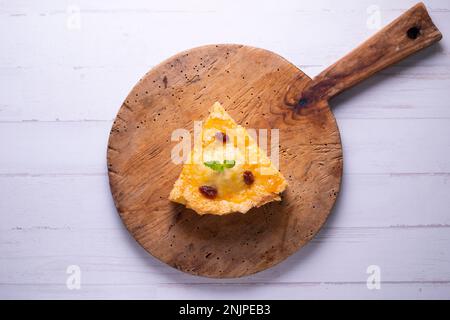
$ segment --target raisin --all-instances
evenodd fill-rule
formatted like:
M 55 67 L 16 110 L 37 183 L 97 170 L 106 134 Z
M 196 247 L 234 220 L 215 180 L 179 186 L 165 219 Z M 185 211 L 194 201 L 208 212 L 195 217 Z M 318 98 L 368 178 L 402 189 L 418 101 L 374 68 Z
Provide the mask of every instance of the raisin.
M 226 143 L 227 143 L 229 139 L 228 135 L 224 134 L 226 133 L 221 132 L 217 132 L 215 135 L 216 139 L 221 142 L 225 144 Z
M 206 198 L 213 199 L 217 196 L 218 191 L 216 187 L 210 186 L 205 185 L 200 187 L 199 186 L 199 190 Z
M 243 177 L 245 184 L 250 185 L 254 183 L 255 179 L 253 173 L 250 171 L 244 171 L 243 176 Z

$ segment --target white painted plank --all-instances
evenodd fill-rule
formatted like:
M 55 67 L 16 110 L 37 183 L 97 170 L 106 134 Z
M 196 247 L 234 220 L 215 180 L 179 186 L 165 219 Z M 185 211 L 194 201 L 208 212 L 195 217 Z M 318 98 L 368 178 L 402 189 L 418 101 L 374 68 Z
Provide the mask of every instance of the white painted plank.
M 365 282 L 368 276 L 367 271 L 368 266 L 377 265 L 381 269 L 381 281 L 392 282 L 425 282 L 429 283 L 450 282 L 450 237 L 449 228 L 324 228 L 311 243 L 277 266 L 252 276 L 238 279 L 210 279 L 192 276 L 169 267 L 153 258 L 137 245 L 126 230 L 96 229 L 59 229 L 53 230 L 36 228 L 3 230 L 0 235 L 0 284 L 65 284 L 66 270 L 69 265 L 77 265 L 81 268 L 84 284 L 133 285 L 150 285 L 160 283 L 206 283 L 210 284 L 249 283 L 280 283 L 327 282 L 340 283 Z
M 143 285 L 83 285 L 80 290 L 69 290 L 61 283 L 50 285 L 0 285 L 0 298 L 5 299 L 141 299 L 191 299 L 196 300 L 221 299 L 225 300 L 270 299 L 371 299 L 449 299 L 450 283 L 390 283 L 382 284 L 380 290 L 368 290 L 365 283 L 348 284 L 312 283 L 299 284 L 295 283 L 283 284 L 256 284 L 218 285 L 214 284 L 190 285 L 167 284 Z
M 342 120 L 338 121 L 344 152 L 344 171 L 349 174 L 356 173 L 426 173 L 430 172 L 441 173 L 449 172 L 450 160 L 449 162 L 450 141 L 447 137 L 450 129 L 446 120 L 436 119 L 430 120 L 398 119 L 392 120 L 388 119 L 375 121 L 369 120 L 356 119 L 352 120 Z
M 0 36 L 3 45 L 0 56 L 0 148 L 5 151 L 0 158 L 0 298 L 255 298 L 450 298 L 449 209 L 449 123 L 450 45 L 445 41 L 383 72 L 333 101 L 344 143 L 345 161 L 343 189 L 335 210 L 326 227 L 312 243 L 279 266 L 249 278 L 226 281 L 191 277 L 163 265 L 144 252 L 127 233 L 113 207 L 105 173 L 105 148 L 111 122 L 122 100 L 136 80 L 153 65 L 181 50 L 206 43 L 237 42 L 266 48 L 279 53 L 313 76 L 353 48 L 376 30 L 367 27 L 367 9 L 374 1 L 253 1 L 236 3 L 225 1 L 108 1 L 108 6 L 90 1 L 76 1 L 73 5 L 81 10 L 81 29 L 66 28 L 69 17 L 67 3 L 54 0 L 35 1 L 0 2 Z M 425 1 L 434 20 L 445 35 L 450 29 L 450 2 L 443 0 Z M 385 24 L 416 2 L 380 0 L 381 24 Z M 83 288 L 80 292 L 65 289 L 66 266 L 79 263 L 83 273 Z M 370 264 L 380 264 L 383 284 L 380 292 L 366 289 L 366 267 Z M 34 119 L 46 121 L 65 120 L 69 122 L 21 122 Z M 320 23 L 321 28 L 310 28 Z
M 150 2 L 143 0 L 130 0 L 125 3 L 119 0 L 109 0 L 107 7 L 102 3 L 97 3 L 87 0 L 79 0 L 74 2 L 87 10 L 92 11 L 110 12 L 131 11 L 139 12 L 151 9 L 160 12 L 166 13 L 184 11 L 225 11 L 234 12 L 238 8 L 244 11 L 262 12 L 267 11 L 271 11 L 280 12 L 293 10 L 298 11 L 312 11 L 320 13 L 332 11 L 342 13 L 363 10 L 373 3 L 371 0 L 343 0 L 338 3 L 332 0 L 318 0 L 314 2 L 300 2 L 293 0 L 285 0 L 275 4 L 270 0 L 249 0 L 239 5 L 236 5 L 225 0 L 218 0 L 213 2 L 205 0 L 169 0 L 162 2 Z M 67 3 L 56 0 L 42 0 L 39 4 L 28 0 L 17 0 L 12 3 L 6 1 L 0 2 L 0 14 L 26 13 L 35 12 L 64 12 Z M 376 3 L 385 10 L 392 11 L 399 11 L 407 9 L 418 2 L 414 0 L 398 0 L 394 2 L 389 0 L 380 0 Z M 448 1 L 443 0 L 425 0 L 424 2 L 430 9 L 438 12 L 449 7 Z M 259 7 L 254 5 L 259 3 Z
M 94 66 L 107 65 L 122 66 L 136 61 L 142 65 L 153 64 L 181 50 L 205 43 L 231 42 L 249 44 L 270 49 L 280 53 L 295 63 L 306 65 L 329 65 L 376 31 L 367 26 L 368 8 L 374 5 L 372 1 L 347 2 L 343 4 L 330 1 L 307 4 L 303 2 L 286 1 L 282 4 L 267 0 L 263 5 L 260 1 L 253 0 L 240 4 L 232 4 L 227 1 L 213 2 L 202 1 L 195 3 L 183 1 L 174 1 L 162 4 L 147 1 L 124 4 L 120 2 L 104 7 L 84 1 L 75 3 L 75 7 L 80 10 L 80 28 L 67 28 L 67 22 L 73 17 L 67 4 L 56 1 L 46 6 L 9 6 L 2 12 L 5 17 L 0 24 L 7 24 L 8 28 L 0 28 L 1 34 L 7 49 L 0 57 L 0 66 L 24 66 L 63 65 L 71 67 L 75 65 Z M 380 26 L 385 25 L 415 3 L 411 1 L 395 2 L 383 1 L 377 3 L 381 12 Z M 430 10 L 439 27 L 445 30 L 449 29 L 449 4 L 444 1 L 430 1 Z M 443 42 L 442 46 L 449 53 L 448 43 Z M 52 42 L 42 41 L 47 35 Z
M 339 123 L 344 149 L 344 171 L 348 174 L 411 173 L 450 173 L 450 164 L 448 158 L 450 147 L 450 119 L 387 119 L 383 120 L 357 119 L 340 119 Z M 0 148 L 7 151 L 0 158 L 0 174 L 104 174 L 106 170 L 106 148 L 111 122 L 36 122 L 0 123 Z
M 39 120 L 47 121 L 64 120 L 113 120 L 121 104 L 135 83 L 150 66 L 133 65 L 126 67 L 78 67 L 2 68 L 0 75 L 0 84 L 3 89 L 0 93 L 0 121 Z M 424 66 L 418 61 L 416 65 L 408 62 L 389 69 L 335 99 L 331 103 L 337 119 L 364 118 L 450 118 L 450 108 L 448 104 L 450 97 L 450 66 Z M 434 53 L 435 49 L 426 52 Z
M 133 10 L 138 12 L 145 9 L 151 8 L 157 11 L 163 12 L 192 11 L 203 11 L 226 10 L 232 12 L 239 8 L 245 11 L 251 10 L 255 12 L 268 11 L 283 11 L 296 10 L 322 12 L 334 11 L 339 12 L 350 12 L 364 9 L 373 3 L 369 0 L 342 0 L 339 4 L 332 0 L 318 0 L 314 2 L 300 2 L 293 0 L 285 0 L 275 4 L 270 0 L 249 0 L 241 5 L 237 5 L 230 3 L 225 0 L 218 0 L 213 2 L 205 0 L 170 0 L 162 2 L 150 2 L 143 0 L 130 0 L 125 3 L 119 0 L 110 0 L 106 8 L 103 3 L 97 3 L 87 0 L 79 0 L 74 2 L 89 10 L 94 10 L 108 12 L 113 12 L 125 10 Z M 66 3 L 56 0 L 42 0 L 39 4 L 25 0 L 17 0 L 12 3 L 4 1 L 0 4 L 0 14 L 51 11 L 56 11 L 65 9 Z M 390 11 L 400 11 L 408 8 L 417 3 L 415 0 L 398 0 L 394 2 L 387 0 L 380 0 L 376 2 L 380 7 Z M 449 7 L 448 1 L 443 0 L 425 0 L 424 3 L 432 10 L 438 11 Z M 254 6 L 257 2 L 260 6 Z
M 70 68 L 64 67 L 16 68 L 0 68 L 0 83 L 3 89 L 0 93 L 0 121 L 41 120 L 45 121 L 66 120 L 113 120 L 121 105 L 131 89 L 138 80 L 147 70 L 147 65 L 139 67 L 134 66 L 111 68 L 74 66 Z
M 3 89 L 0 93 L 0 121 L 32 120 L 79 120 L 86 119 L 111 120 L 131 87 L 152 66 L 181 50 L 206 43 L 235 42 L 259 46 L 278 52 L 313 76 L 353 48 L 375 31 L 366 27 L 368 1 L 338 5 L 328 1 L 323 1 L 313 5 L 289 1 L 281 5 L 270 2 L 263 4 L 250 1 L 231 14 L 236 8 L 228 3 L 197 2 L 193 5 L 177 1 L 166 4 L 139 2 L 128 4 L 115 3 L 107 10 L 84 1 L 78 4 L 81 11 L 81 29 L 66 28 L 68 17 L 65 4 L 50 1 L 47 6 L 31 7 L 23 4 L 9 5 L 0 12 L 5 18 L 0 20 L 0 35 L 5 46 L 0 55 L 0 83 Z M 450 93 L 443 89 L 450 85 L 449 47 L 445 41 L 439 45 L 411 58 L 356 89 L 334 103 L 342 106 L 336 110 L 337 117 L 373 117 L 377 118 L 390 117 L 415 118 L 419 117 L 450 117 L 446 103 Z M 443 30 L 450 30 L 450 8 L 446 1 L 430 1 L 434 18 Z M 411 5 L 407 0 L 393 5 L 385 1 L 378 4 L 382 12 L 382 25 Z M 324 27 L 314 29 L 309 26 L 319 23 Z M 317 30 L 320 34 L 313 34 L 310 30 Z M 178 23 L 168 23 L 169 19 Z
M 0 67 L 50 67 L 54 66 L 77 67 L 121 67 L 138 66 L 142 68 L 153 65 L 180 51 L 201 45 L 213 43 L 240 43 L 268 49 L 280 54 L 296 65 L 327 66 L 354 48 L 376 31 L 366 26 L 368 16 L 365 10 L 338 14 L 331 12 L 316 13 L 307 11 L 267 12 L 252 13 L 240 10 L 233 12 L 192 12 L 176 11 L 171 13 L 123 11 L 118 13 L 89 11 L 83 12 L 80 6 L 80 28 L 67 28 L 67 22 L 71 17 L 64 10 L 60 13 L 12 15 L 0 20 L 0 33 L 6 49 L 0 54 Z M 443 55 L 449 55 L 450 45 L 444 41 L 439 44 L 441 55 L 428 56 L 425 65 L 448 65 L 448 59 L 444 59 Z M 434 12 L 433 17 L 443 32 L 450 29 L 450 12 Z M 393 19 L 401 12 L 393 12 L 388 15 Z M 415 56 L 412 61 L 422 60 Z M 148 70 L 141 70 L 142 74 Z
M 95 174 L 104 174 L 106 170 L 106 149 L 108 137 L 112 122 L 54 122 L 50 123 L 40 122 L 28 122 L 24 123 L 0 123 L 0 146 L 8 151 L 0 158 L 1 173 L 43 174 L 65 173 L 70 174 L 78 173 Z
M 124 228 L 118 217 L 112 200 L 106 175 L 93 176 L 28 176 L 0 177 L 0 189 L 3 197 L 0 203 L 0 230 L 19 229 L 103 229 L 120 230 Z M 439 227 L 450 226 L 450 217 L 448 213 L 450 206 L 450 175 L 344 175 L 342 189 L 333 213 L 326 226 L 330 228 L 339 227 Z

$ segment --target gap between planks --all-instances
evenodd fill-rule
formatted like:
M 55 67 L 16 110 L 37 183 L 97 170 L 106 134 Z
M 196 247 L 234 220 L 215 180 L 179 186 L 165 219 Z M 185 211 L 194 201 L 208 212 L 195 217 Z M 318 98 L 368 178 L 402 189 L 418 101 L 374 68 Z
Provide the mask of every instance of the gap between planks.
M 69 119 L 65 120 L 55 119 L 46 120 L 34 119 L 25 119 L 21 120 L 0 120 L 0 125 L 5 124 L 5 125 L 12 124 L 53 124 L 62 123 L 60 124 L 69 123 L 77 123 L 81 124 L 86 123 L 110 123 L 112 124 L 114 120 L 110 119 Z M 407 117 L 409 116 L 401 117 L 376 117 L 368 116 L 370 117 L 354 116 L 344 116 L 334 115 L 339 125 L 339 120 L 369 120 L 374 121 L 393 120 L 397 120 L 401 121 L 406 120 L 450 120 L 450 117 L 446 116 L 414 117 Z M 331 107 L 332 111 L 334 109 L 332 105 Z M 395 107 L 391 109 L 396 109 Z
M 419 224 L 417 225 L 399 225 L 377 226 L 354 226 L 344 227 L 324 226 L 321 230 L 383 230 L 398 229 L 402 230 L 415 229 L 450 229 L 450 224 Z M 46 226 L 36 226 L 26 227 L 16 226 L 16 227 L 5 229 L 0 229 L 0 231 L 15 231 L 19 232 L 40 231 L 103 231 L 120 231 L 125 230 L 121 227 L 115 228 L 73 228 L 69 226 L 58 227 Z M 0 261 L 2 258 L 0 256 Z M 320 234 L 318 237 L 320 238 Z
M 329 285 L 366 285 L 367 281 L 322 281 L 300 282 L 291 282 L 283 281 L 279 282 L 257 281 L 247 282 L 155 282 L 151 285 L 184 286 L 241 286 L 264 285 L 274 285 L 285 286 L 289 285 L 296 286 L 306 286 Z M 416 284 L 421 285 L 425 284 L 436 285 L 449 285 L 450 281 L 446 280 L 402 281 L 397 281 L 381 281 L 381 285 L 414 285 Z M 140 286 L 145 287 L 150 285 L 145 283 L 143 284 L 133 283 L 127 284 L 123 283 L 119 284 L 111 283 L 83 283 L 83 286 L 90 287 L 101 286 L 108 287 L 112 286 L 117 287 Z M 55 286 L 62 287 L 61 283 L 11 283 L 5 282 L 0 284 L 0 286 Z
M 0 178 L 37 178 L 44 177 L 48 178 L 71 177 L 92 177 L 103 176 L 107 177 L 109 175 L 105 169 L 105 172 L 93 173 L 41 173 L 0 173 Z M 343 176 L 380 176 L 397 177 L 420 176 L 450 176 L 450 172 L 411 172 L 403 173 L 390 172 L 386 173 L 344 173 Z

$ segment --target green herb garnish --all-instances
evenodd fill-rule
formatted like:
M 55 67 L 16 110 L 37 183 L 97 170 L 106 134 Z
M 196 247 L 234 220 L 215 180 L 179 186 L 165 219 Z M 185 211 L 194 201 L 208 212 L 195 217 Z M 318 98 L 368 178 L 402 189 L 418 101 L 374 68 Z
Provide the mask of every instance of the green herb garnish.
M 213 170 L 220 172 L 224 172 L 224 168 L 233 168 L 235 165 L 235 160 L 224 160 L 223 163 L 222 163 L 218 161 L 210 161 L 204 162 L 204 165 L 212 169 Z
M 224 168 L 233 168 L 235 165 L 235 160 L 224 160 L 223 165 Z

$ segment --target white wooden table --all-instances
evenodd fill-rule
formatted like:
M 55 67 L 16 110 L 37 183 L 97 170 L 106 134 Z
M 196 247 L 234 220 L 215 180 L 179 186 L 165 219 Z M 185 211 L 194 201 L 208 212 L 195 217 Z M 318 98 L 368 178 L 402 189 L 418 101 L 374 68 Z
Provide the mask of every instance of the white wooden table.
M 433 19 L 445 36 L 442 42 L 385 71 L 334 100 L 332 104 L 341 131 L 344 148 L 344 174 L 342 191 L 332 216 L 320 234 L 307 246 L 278 266 L 251 277 L 231 280 L 214 280 L 187 275 L 166 266 L 153 258 L 137 245 L 124 228 L 114 208 L 106 174 L 106 145 L 113 118 L 126 95 L 138 79 L 154 65 L 181 50 L 209 43 L 241 43 L 269 49 L 282 55 L 313 76 L 375 32 L 378 25 L 384 25 L 413 5 L 414 1 L 371 0 L 335 1 L 205 1 L 80 1 L 0 1 L 0 298 L 189 298 L 193 299 L 272 298 L 450 298 L 450 44 L 450 2 L 446 0 L 425 1 Z M 78 290 L 67 284 L 69 265 L 81 271 L 81 286 Z M 380 288 L 369 290 L 367 268 L 380 271 Z

